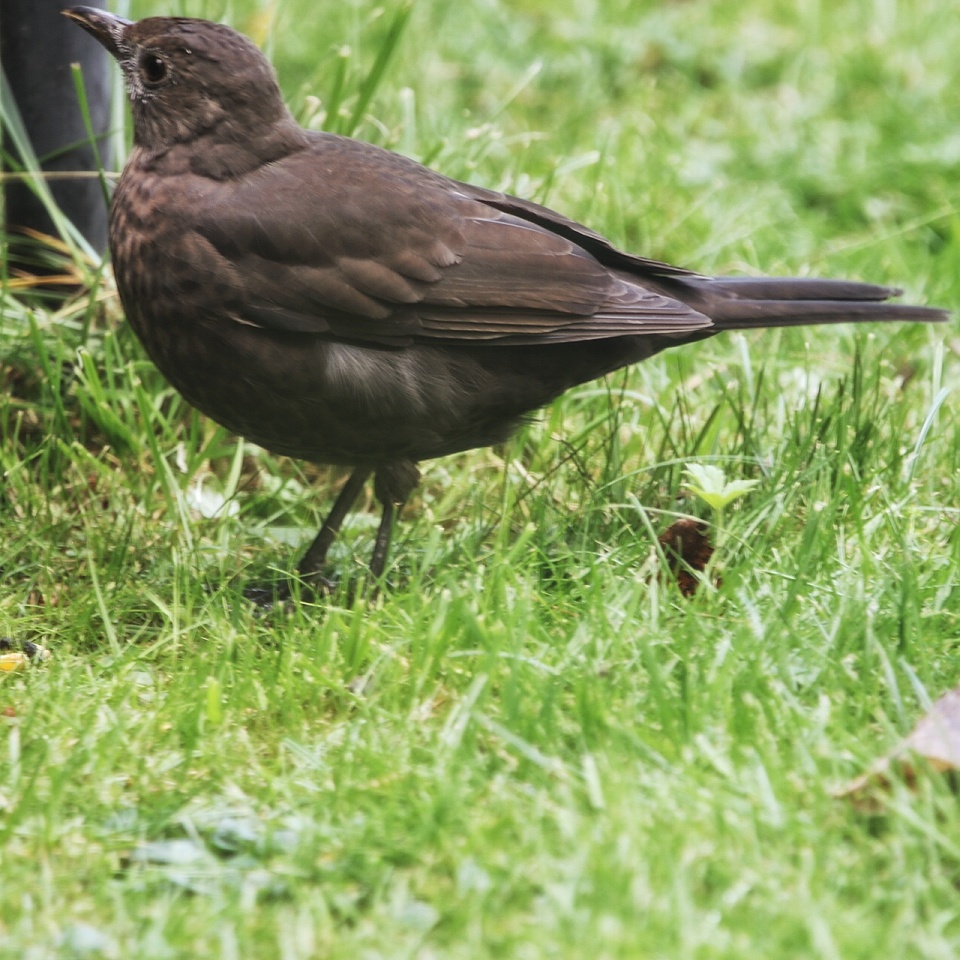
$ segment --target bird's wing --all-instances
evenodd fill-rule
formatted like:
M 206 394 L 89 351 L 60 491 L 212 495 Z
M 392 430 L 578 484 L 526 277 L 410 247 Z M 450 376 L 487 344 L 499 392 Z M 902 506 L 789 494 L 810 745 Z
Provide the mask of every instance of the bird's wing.
M 684 334 L 709 326 L 711 321 L 687 305 L 644 286 L 625 268 L 639 264 L 675 275 L 687 272 L 619 253 L 600 236 L 536 204 L 457 183 L 397 155 L 354 141 L 322 134 L 313 149 L 289 157 L 224 188 L 217 203 L 196 213 L 196 229 L 229 269 L 237 290 L 231 310 L 238 321 L 278 331 L 325 333 L 353 340 L 397 344 L 421 340 L 504 343 L 557 342 L 640 334 Z M 625 263 L 605 266 L 589 247 L 620 257 Z

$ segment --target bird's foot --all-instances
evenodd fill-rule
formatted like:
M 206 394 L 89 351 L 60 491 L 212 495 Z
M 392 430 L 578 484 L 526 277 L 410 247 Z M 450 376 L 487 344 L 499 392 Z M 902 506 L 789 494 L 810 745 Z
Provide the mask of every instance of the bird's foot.
M 330 595 L 336 590 L 336 582 L 316 574 L 308 578 L 299 578 L 294 589 L 294 581 L 289 578 L 272 582 L 261 582 L 249 584 L 243 590 L 244 597 L 262 610 L 266 611 L 289 604 L 296 598 L 312 601 Z
M 243 591 L 244 598 L 250 601 L 258 608 L 264 612 L 287 603 L 291 598 L 292 592 L 288 581 L 284 580 L 271 583 L 258 583 L 248 584 Z

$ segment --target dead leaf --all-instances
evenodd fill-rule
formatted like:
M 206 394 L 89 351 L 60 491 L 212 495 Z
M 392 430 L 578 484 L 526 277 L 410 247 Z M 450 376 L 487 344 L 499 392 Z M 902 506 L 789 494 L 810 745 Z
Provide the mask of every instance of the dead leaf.
M 900 381 L 900 389 L 905 390 L 910 382 L 914 379 L 917 374 L 917 368 L 913 363 L 904 358 L 896 367 L 896 376 Z
M 671 524 L 657 540 L 664 553 L 682 594 L 689 597 L 694 595 L 700 583 L 700 579 L 694 574 L 703 572 L 715 550 L 709 540 L 709 526 L 705 521 L 692 518 L 682 518 Z
M 877 788 L 889 788 L 894 768 L 908 786 L 914 787 L 919 774 L 916 762 L 918 758 L 935 771 L 944 773 L 960 771 L 960 687 L 950 691 L 935 702 L 928 713 L 920 719 L 911 733 L 886 755 L 873 764 L 867 772 L 846 784 L 835 792 L 835 796 L 848 798 L 857 802 L 870 801 L 869 794 Z

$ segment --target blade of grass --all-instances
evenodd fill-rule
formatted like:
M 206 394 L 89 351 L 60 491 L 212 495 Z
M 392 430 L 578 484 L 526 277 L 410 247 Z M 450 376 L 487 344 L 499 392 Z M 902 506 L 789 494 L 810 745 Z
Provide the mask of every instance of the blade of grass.
M 99 264 L 101 258 L 69 219 L 64 215 L 53 197 L 26 131 L 18 108 L 13 99 L 6 76 L 0 67 L 0 124 L 6 131 L 20 159 L 21 170 L 26 174 L 25 181 L 38 198 L 53 222 L 60 236 L 69 247 L 72 259 L 78 264 L 92 263 Z
M 96 166 L 96 172 L 99 178 L 105 204 L 109 207 L 110 199 L 110 190 L 104 165 L 100 154 L 99 145 L 100 138 L 94 129 L 81 68 L 78 63 L 71 66 L 72 77 L 82 116 L 87 133 L 90 146 L 94 154 Z
M 407 0 L 400 7 L 395 15 L 385 38 L 378 51 L 373 65 L 361 84 L 358 99 L 343 132 L 351 136 L 358 128 L 376 91 L 379 87 L 392 60 L 397 52 L 405 29 L 409 21 L 413 6 L 411 0 Z

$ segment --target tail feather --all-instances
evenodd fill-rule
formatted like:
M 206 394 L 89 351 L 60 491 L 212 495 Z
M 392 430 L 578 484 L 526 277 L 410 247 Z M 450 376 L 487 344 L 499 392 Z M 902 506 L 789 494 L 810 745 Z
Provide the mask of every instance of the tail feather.
M 775 327 L 856 322 L 944 322 L 950 318 L 949 311 L 937 308 L 884 302 L 902 292 L 894 288 L 852 281 L 797 278 L 718 277 L 685 279 L 680 283 L 696 292 L 696 300 L 690 304 L 711 318 L 715 325 L 714 330 L 731 330 L 755 327 Z
M 742 299 L 759 300 L 818 300 L 883 301 L 903 294 L 900 289 L 869 283 L 856 281 L 810 278 L 736 276 L 708 278 L 707 284 L 718 289 L 725 296 Z

